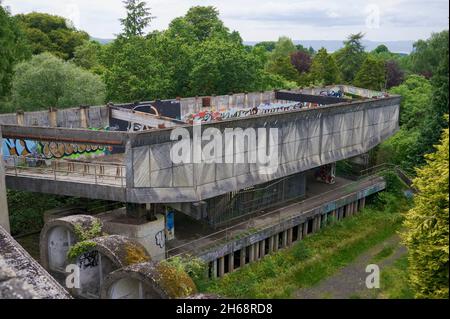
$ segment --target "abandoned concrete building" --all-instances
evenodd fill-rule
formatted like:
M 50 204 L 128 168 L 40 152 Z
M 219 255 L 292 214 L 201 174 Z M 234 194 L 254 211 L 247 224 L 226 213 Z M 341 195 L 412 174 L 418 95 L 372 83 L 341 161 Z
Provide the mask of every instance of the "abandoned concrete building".
M 336 175 L 336 162 L 347 159 L 368 169 L 367 153 L 398 130 L 400 97 L 345 85 L 336 85 L 328 87 L 236 94 L 107 105 L 0 115 L 3 165 L 1 183 L 0 229 L 9 230 L 5 189 L 105 200 L 118 203 L 113 209 L 89 214 L 78 208 L 60 209 L 47 214 L 40 236 L 40 265 L 30 262 L 40 272 L 56 298 L 70 297 L 66 289 L 76 298 L 170 298 L 181 297 L 168 290 L 159 278 L 159 265 L 162 260 L 183 255 L 195 256 L 206 261 L 210 278 L 220 277 L 286 247 L 317 231 L 329 222 L 335 222 L 358 213 L 365 206 L 366 198 L 384 189 L 386 185 L 381 176 L 368 174 L 355 180 Z M 232 145 L 240 142 L 243 148 L 235 147 L 230 153 L 214 152 L 213 161 L 194 161 L 210 141 L 203 136 L 225 134 L 215 145 L 221 149 L 231 137 Z M 173 162 L 173 150 L 181 136 L 172 137 L 175 129 L 182 129 L 188 136 L 190 151 L 187 161 Z M 264 145 L 264 153 L 274 151 L 277 156 L 275 166 L 268 170 L 268 164 L 250 160 L 254 145 Z M 0 240 L 0 292 L 2 288 L 2 263 L 14 270 L 14 264 L 7 264 L 14 254 L 22 254 L 22 250 L 11 249 L 8 253 L 5 234 Z M 67 267 L 72 263 L 79 266 L 79 287 L 53 287 L 66 285 Z M 276 129 L 275 136 L 253 136 L 248 129 Z M 72 261 L 68 256 L 88 237 L 88 244 L 79 246 Z M 234 159 L 240 154 L 243 161 L 227 161 L 227 155 Z M 8 238 L 8 246 L 18 247 L 12 238 Z M 225 135 L 228 129 L 234 130 L 232 135 Z M 195 140 L 196 129 L 202 137 Z M 40 295 L 51 299 L 51 293 Z

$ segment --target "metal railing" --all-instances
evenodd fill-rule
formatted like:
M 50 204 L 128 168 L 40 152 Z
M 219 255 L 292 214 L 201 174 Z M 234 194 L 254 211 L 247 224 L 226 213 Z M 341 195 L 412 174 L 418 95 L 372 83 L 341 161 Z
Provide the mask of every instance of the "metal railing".
M 3 156 L 5 170 L 5 174 L 10 176 L 31 177 L 50 179 L 56 181 L 63 181 L 86 182 L 97 185 L 108 185 L 126 187 L 126 172 L 125 165 L 121 164 L 105 162 L 82 160 L 60 159 L 54 159 L 36 158 L 24 156 Z

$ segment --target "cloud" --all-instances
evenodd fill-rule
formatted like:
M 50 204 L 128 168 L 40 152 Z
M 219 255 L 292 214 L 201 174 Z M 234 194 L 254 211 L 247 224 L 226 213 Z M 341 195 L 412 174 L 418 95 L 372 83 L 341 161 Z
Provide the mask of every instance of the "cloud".
M 201 1 L 189 0 L 148 0 L 148 4 L 152 9 L 152 14 L 157 17 L 152 23 L 151 29 L 161 30 L 167 28 L 171 20 L 186 13 L 192 5 L 211 5 L 219 9 L 221 17 L 229 28 L 240 32 L 244 40 L 255 40 L 274 39 L 283 34 L 295 39 L 344 39 L 348 34 L 364 31 L 368 40 L 412 40 L 428 37 L 432 31 L 440 31 L 448 26 L 448 2 L 444 0 L 421 1 L 417 0 L 377 0 L 372 3 L 355 0 L 337 0 L 333 1 L 323 0 L 308 1 L 292 0 L 205 0 Z M 51 0 L 30 1 L 24 0 L 3 0 L 4 4 L 10 6 L 13 14 L 37 11 L 61 15 L 72 19 L 78 27 L 97 37 L 109 38 L 122 31 L 119 19 L 126 14 L 121 0 L 69 0 L 65 1 Z M 379 15 L 379 27 L 369 28 L 366 22 L 374 5 Z

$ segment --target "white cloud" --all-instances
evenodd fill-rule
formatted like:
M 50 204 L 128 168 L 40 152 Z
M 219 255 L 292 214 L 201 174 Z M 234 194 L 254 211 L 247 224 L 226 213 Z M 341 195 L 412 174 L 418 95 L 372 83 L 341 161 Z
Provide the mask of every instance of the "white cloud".
M 362 31 L 366 33 L 366 38 L 372 40 L 414 40 L 428 37 L 431 32 L 448 28 L 448 2 L 444 0 L 421 1 L 417 0 L 382 0 L 367 2 L 352 0 L 337 0 L 333 1 L 319 0 L 314 1 L 282 0 L 275 1 L 267 0 L 205 0 L 201 1 L 187 0 L 152 0 L 147 2 L 152 9 L 152 14 L 156 17 L 150 29 L 164 30 L 173 18 L 184 15 L 192 5 L 212 5 L 218 8 L 225 23 L 230 29 L 239 31 L 244 39 L 249 41 L 272 40 L 284 34 L 294 39 L 344 39 L 348 34 Z M 4 0 L 4 5 L 10 6 L 13 14 L 37 11 L 60 15 L 72 19 L 79 28 L 85 30 L 95 37 L 110 38 L 121 31 L 119 19 L 126 14 L 121 0 L 35 0 L 31 1 L 21 0 Z M 366 26 L 367 15 L 366 8 L 370 3 L 379 7 L 379 28 L 370 28 Z

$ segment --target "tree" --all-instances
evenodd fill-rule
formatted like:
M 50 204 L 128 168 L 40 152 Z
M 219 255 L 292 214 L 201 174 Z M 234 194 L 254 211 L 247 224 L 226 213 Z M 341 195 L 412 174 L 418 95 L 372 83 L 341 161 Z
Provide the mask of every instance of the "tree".
M 436 148 L 436 152 L 426 156 L 426 166 L 417 170 L 417 176 L 413 182 L 418 191 L 414 198 L 414 207 L 406 215 L 406 219 L 404 223 L 406 230 L 403 234 L 403 240 L 408 249 L 409 271 L 411 284 L 418 298 L 449 298 L 449 292 L 449 176 L 449 131 L 447 127 L 443 132 L 440 144 Z
M 336 84 L 340 82 L 341 78 L 340 73 L 335 60 L 333 56 L 329 55 L 325 48 L 321 48 L 315 56 L 312 63 L 310 73 L 312 81 L 326 85 Z
M 13 80 L 13 84 L 12 93 L 14 105 L 19 109 L 26 111 L 36 110 L 51 107 L 58 107 L 62 108 L 83 105 L 92 105 L 104 103 L 105 91 L 105 86 L 99 77 L 77 67 L 70 62 L 66 62 L 47 53 L 44 53 L 33 57 L 30 61 L 22 62 L 15 67 L 15 74 Z
M 31 47 L 32 53 L 36 55 L 45 52 L 49 52 L 56 56 L 66 60 L 72 59 L 76 47 L 80 46 L 85 41 L 89 40 L 89 35 L 85 32 L 79 31 L 67 25 L 67 21 L 62 17 L 43 13 L 31 12 L 33 13 L 16 15 L 15 18 L 19 23 L 23 30 Z
M 291 39 L 284 37 L 280 37 L 275 46 L 274 50 L 270 53 L 268 61 L 266 65 L 266 70 L 270 73 L 276 74 L 283 77 L 288 80 L 292 81 L 296 81 L 298 78 L 298 73 L 294 67 L 291 62 L 290 55 L 296 51 L 296 48 Z
M 304 51 L 298 51 L 293 53 L 290 55 L 291 61 L 291 63 L 300 74 L 306 73 L 310 71 L 311 66 L 312 62 L 311 55 L 308 53 Z
M 76 65 L 92 71 L 95 73 L 101 73 L 102 71 L 101 61 L 101 57 L 103 49 L 102 45 L 96 41 L 85 41 L 82 45 L 77 47 L 74 52 L 74 56 L 73 61 Z
M 263 41 L 256 44 L 255 43 L 255 48 L 259 47 L 263 48 L 267 51 L 271 52 L 275 49 L 276 43 L 275 41 Z
M 231 42 L 225 42 L 220 39 L 211 39 L 200 44 L 196 49 L 193 55 L 193 66 L 190 75 L 190 84 L 189 84 L 192 96 L 193 95 L 227 94 L 231 92 L 239 92 L 255 90 L 255 84 L 257 81 L 257 76 L 258 72 L 256 59 L 244 49 L 241 45 Z
M 404 79 L 404 71 L 400 68 L 399 63 L 395 60 L 389 60 L 385 62 L 386 84 L 386 88 L 389 89 L 402 83 Z
M 352 34 L 349 36 L 347 41 L 344 41 L 344 47 L 336 52 L 335 52 L 334 56 L 335 56 L 337 65 L 342 75 L 343 79 L 347 83 L 352 83 L 358 71 L 365 60 L 366 56 L 363 45 L 361 41 L 364 36 L 361 32 L 356 34 Z
M 14 20 L 10 15 L 8 11 L 1 6 L 0 7 L 0 99 L 6 96 L 10 91 L 14 65 L 19 61 L 29 57 L 30 53 L 25 41 L 24 36 Z
M 439 33 L 433 33 L 429 39 L 425 40 L 420 40 L 414 43 L 413 47 L 415 47 L 409 57 L 412 71 L 430 78 L 436 73 L 443 58 L 448 51 L 449 43 L 449 31 L 446 30 Z
M 378 60 L 371 57 L 372 56 L 368 56 L 357 73 L 353 82 L 355 86 L 366 88 L 374 90 L 384 90 L 385 86 L 386 79 L 385 68 L 383 61 Z
M 150 8 L 146 7 L 146 3 L 142 1 L 136 0 L 125 0 L 123 2 L 127 11 L 127 16 L 120 21 L 124 29 L 121 35 L 126 38 L 129 38 L 135 36 L 144 36 L 144 28 L 148 27 L 154 17 L 151 15 Z

